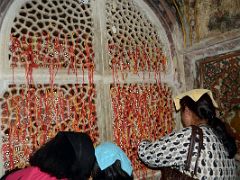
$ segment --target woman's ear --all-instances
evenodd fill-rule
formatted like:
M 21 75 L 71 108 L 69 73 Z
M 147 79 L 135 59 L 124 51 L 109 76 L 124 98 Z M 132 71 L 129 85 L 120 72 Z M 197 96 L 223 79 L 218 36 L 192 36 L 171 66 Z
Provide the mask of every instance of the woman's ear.
M 194 114 L 192 110 L 191 110 L 187 107 L 185 107 L 185 116 L 188 116 L 186 117 L 192 119 L 195 114 Z
M 184 109 L 185 113 L 190 113 L 192 111 L 187 107 L 185 107 L 185 111 Z
M 182 113 L 182 117 L 181 115 L 182 119 L 182 122 L 184 127 L 186 127 L 192 124 L 192 111 L 187 107 L 186 106 L 183 112 Z

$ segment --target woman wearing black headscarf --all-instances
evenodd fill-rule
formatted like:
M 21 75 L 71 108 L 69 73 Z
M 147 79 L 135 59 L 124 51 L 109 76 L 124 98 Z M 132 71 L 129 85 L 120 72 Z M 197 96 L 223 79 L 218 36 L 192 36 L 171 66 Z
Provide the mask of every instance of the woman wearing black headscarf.
M 85 180 L 89 178 L 91 174 L 91 171 L 95 161 L 95 153 L 93 144 L 90 138 L 87 134 L 83 133 L 75 132 L 59 132 L 56 136 L 44 145 L 33 154 L 30 158 L 30 164 L 31 166 L 24 169 L 19 170 L 8 175 L 6 175 L 1 179 L 12 180 L 20 179 L 23 180 L 55 180 L 59 179 L 70 180 Z

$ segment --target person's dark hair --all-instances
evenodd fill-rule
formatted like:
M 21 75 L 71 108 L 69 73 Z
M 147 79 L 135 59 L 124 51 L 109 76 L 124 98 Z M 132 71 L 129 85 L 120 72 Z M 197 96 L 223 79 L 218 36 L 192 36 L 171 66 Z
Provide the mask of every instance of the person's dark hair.
M 213 128 L 215 133 L 220 140 L 223 144 L 225 148 L 228 152 L 229 154 L 229 158 L 233 158 L 237 151 L 237 147 L 235 141 L 235 140 L 227 131 L 225 123 L 218 118 L 216 117 L 216 113 L 215 108 L 208 94 L 204 94 L 197 102 L 194 101 L 188 96 L 183 97 L 180 101 L 181 109 L 183 112 L 186 106 L 193 112 L 201 119 L 205 119 L 208 120 L 208 125 Z
M 92 172 L 92 179 L 95 180 L 133 180 L 133 175 L 131 176 L 129 176 L 126 172 L 122 170 L 121 165 L 121 164 L 120 160 L 116 160 L 114 164 L 113 164 L 107 168 L 103 170 L 101 170 L 96 160 Z
M 29 161 L 31 166 L 39 167 L 41 171 L 45 172 L 59 179 L 66 178 L 70 180 L 88 179 L 91 175 L 91 171 L 95 161 L 94 148 L 93 144 L 90 138 L 87 134 L 83 133 L 73 132 L 59 132 L 56 136 L 44 145 L 31 156 Z

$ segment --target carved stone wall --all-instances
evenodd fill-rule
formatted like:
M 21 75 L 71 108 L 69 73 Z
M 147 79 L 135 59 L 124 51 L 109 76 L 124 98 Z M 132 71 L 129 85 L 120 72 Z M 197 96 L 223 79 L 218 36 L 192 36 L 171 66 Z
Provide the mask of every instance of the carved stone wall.
M 0 41 L 5 43 L 0 43 L 0 81 L 2 85 L 0 89 L 0 120 L 2 135 L 1 148 L 3 163 L 0 163 L 2 172 L 6 169 L 11 169 L 17 166 L 24 167 L 27 163 L 29 154 L 36 149 L 61 130 L 81 131 L 89 134 L 96 145 L 102 141 L 111 140 L 121 146 L 133 163 L 136 177 L 140 177 L 148 171 L 137 159 L 136 148 L 138 140 L 145 138 L 153 140 L 162 136 L 175 128 L 172 100 L 172 95 L 176 93 L 183 82 L 177 71 L 180 66 L 178 62 L 178 49 L 181 43 L 176 43 L 177 37 L 181 37 L 179 32 L 170 38 L 171 32 L 159 20 L 152 10 L 144 1 L 110 0 L 95 1 L 91 0 L 31 0 L 27 1 L 18 0 L 16 1 L 1 1 L 0 7 L 2 8 Z M 152 130 L 147 134 L 142 130 L 146 123 L 151 124 Z M 177 32 L 177 28 L 172 25 L 173 32 Z M 119 132 L 119 128 L 124 128 L 125 131 Z

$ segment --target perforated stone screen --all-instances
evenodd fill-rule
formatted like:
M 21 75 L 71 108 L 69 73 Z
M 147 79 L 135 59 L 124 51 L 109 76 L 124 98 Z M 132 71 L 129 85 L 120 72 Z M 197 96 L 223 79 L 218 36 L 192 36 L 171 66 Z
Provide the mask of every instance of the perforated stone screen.
M 34 150 L 38 148 L 50 138 L 54 136 L 59 131 L 72 131 L 87 132 L 91 137 L 95 144 L 97 144 L 99 140 L 99 134 L 96 122 L 97 119 L 96 114 L 96 90 L 94 86 L 74 84 L 56 85 L 52 88 L 47 84 L 38 84 L 35 86 L 32 85 L 29 87 L 23 84 L 19 86 L 13 85 L 9 85 L 9 89 L 3 94 L 3 98 L 0 99 L 2 113 L 1 114 L 1 130 L 3 134 L 2 147 L 4 166 L 7 169 L 11 169 L 17 166 L 23 168 L 28 160 L 28 155 Z
M 156 140 L 157 139 L 172 131 L 174 125 L 172 119 L 172 104 L 171 91 L 166 85 L 152 84 L 147 83 L 143 84 L 138 84 L 132 83 L 123 85 L 119 84 L 112 84 L 110 90 L 114 115 L 114 135 L 115 141 L 127 154 L 135 168 L 135 170 L 146 170 L 143 164 L 141 164 L 137 154 L 137 146 L 141 140 L 146 139 Z
M 32 0 L 22 5 L 20 10 L 14 20 L 13 27 L 11 28 L 12 44 L 11 49 L 13 58 L 10 55 L 10 60 L 13 66 L 31 64 L 35 63 L 40 66 L 47 67 L 52 64 L 64 68 L 72 68 L 73 64 L 78 68 L 82 67 L 86 69 L 86 57 L 88 56 L 88 62 L 93 62 L 93 52 L 92 48 L 93 38 L 93 30 L 92 9 L 89 3 L 81 3 L 81 1 L 73 0 L 72 1 L 66 0 Z
M 107 35 L 107 39 L 110 53 L 109 54 L 110 61 L 109 63 L 112 69 L 116 69 L 122 71 L 126 71 L 136 73 L 140 71 L 152 71 L 159 72 L 166 69 L 166 58 L 162 50 L 162 43 L 159 38 L 159 36 L 152 23 L 147 19 L 145 15 L 141 13 L 141 9 L 132 1 L 128 1 L 122 0 L 117 1 L 107 0 L 106 3 L 106 8 L 107 20 L 106 25 Z
M 144 175 L 139 172 L 148 170 L 138 161 L 136 150 L 137 144 L 141 139 L 148 138 L 153 141 L 174 129 L 173 116 L 173 110 L 171 97 L 174 86 L 173 72 L 170 65 L 168 41 L 164 30 L 148 6 L 141 0 L 20 0 L 14 2 L 10 7 L 3 23 L 2 28 L 6 34 L 8 43 L 2 44 L 1 55 L 3 68 L 1 68 L 0 76 L 5 77 L 0 80 L 5 86 L 1 87 L 0 110 L 2 137 L 2 150 L 4 165 L 3 169 L 11 169 L 17 166 L 22 167 L 27 164 L 29 154 L 61 130 L 81 131 L 89 133 L 96 146 L 101 141 L 112 140 L 121 147 L 132 161 L 135 174 Z M 140 128 L 150 123 L 148 134 Z M 119 132 L 119 128 L 126 126 L 126 131 Z M 131 100 L 132 104 L 126 102 Z

